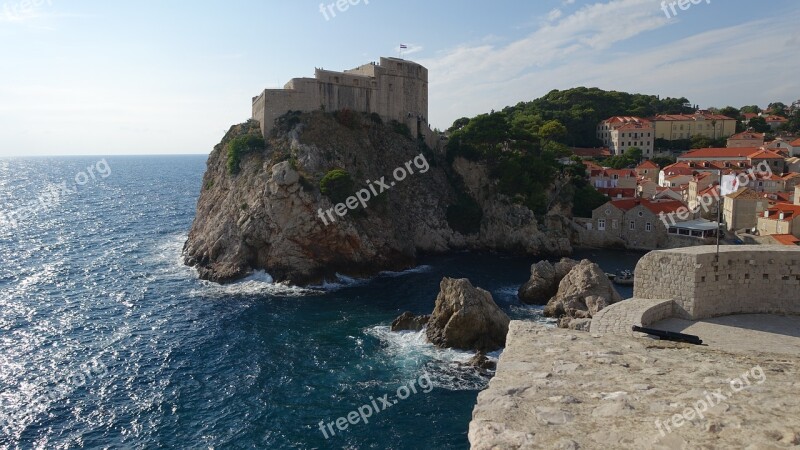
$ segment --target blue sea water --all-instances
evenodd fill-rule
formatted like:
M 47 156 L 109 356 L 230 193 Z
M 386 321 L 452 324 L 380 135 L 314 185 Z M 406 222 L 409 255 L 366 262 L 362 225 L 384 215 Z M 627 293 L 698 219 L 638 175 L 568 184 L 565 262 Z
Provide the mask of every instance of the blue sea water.
M 416 268 L 400 273 L 386 273 L 369 280 L 340 279 L 306 289 L 276 284 L 262 271 L 238 283 L 222 286 L 198 280 L 194 271 L 181 264 L 180 252 L 193 218 L 206 156 L 129 157 L 0 158 L 0 449 L 139 448 L 307 448 L 456 449 L 468 447 L 467 428 L 478 392 L 488 383 L 485 377 L 461 365 L 471 354 L 432 348 L 419 333 L 389 333 L 388 324 L 401 312 L 431 313 L 441 277 L 465 277 L 491 292 L 498 304 L 514 318 L 543 321 L 538 308 L 521 305 L 516 299 L 516 288 L 527 279 L 533 259 L 466 253 L 424 258 Z M 597 261 L 607 271 L 633 267 L 640 254 L 596 251 L 576 254 Z M 397 402 L 340 432 L 336 420 L 385 396 Z M 319 422 L 334 423 L 335 436 L 320 431 Z M 397 390 L 416 381 L 416 392 Z

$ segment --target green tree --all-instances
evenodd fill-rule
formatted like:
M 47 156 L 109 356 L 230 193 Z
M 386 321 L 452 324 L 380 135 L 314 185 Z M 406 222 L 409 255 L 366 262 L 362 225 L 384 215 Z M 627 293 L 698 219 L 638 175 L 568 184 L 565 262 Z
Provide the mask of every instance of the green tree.
M 346 171 L 342 169 L 333 169 L 326 174 L 320 181 L 320 189 L 322 193 L 330 198 L 333 203 L 342 203 L 354 192 L 354 183 L 350 174 Z
M 771 127 L 766 123 L 764 117 L 755 117 L 749 120 L 748 127 L 752 128 L 755 131 L 761 133 L 766 133 L 771 131 Z
M 567 136 L 567 129 L 562 123 L 557 120 L 551 120 L 544 123 L 539 129 L 538 133 L 541 139 L 546 140 L 560 142 Z

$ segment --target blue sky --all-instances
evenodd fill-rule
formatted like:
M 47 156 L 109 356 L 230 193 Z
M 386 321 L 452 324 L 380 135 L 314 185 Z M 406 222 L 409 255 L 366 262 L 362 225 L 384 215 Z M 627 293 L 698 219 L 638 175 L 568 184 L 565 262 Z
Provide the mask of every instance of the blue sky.
M 748 1 L 740 0 L 704 0 L 668 19 L 659 0 L 548 0 L 482 1 L 362 0 L 326 20 L 318 0 L 264 1 L 172 1 L 106 2 L 83 0 L 0 0 L 0 155 L 208 153 L 231 125 L 249 118 L 251 98 L 267 87 L 280 87 L 292 77 L 312 76 L 315 66 L 339 71 L 387 56 L 397 56 L 399 43 L 410 46 L 405 56 L 430 68 L 430 123 L 444 129 L 457 119 L 540 97 L 553 89 L 587 86 L 667 96 L 685 96 L 701 106 L 737 106 L 800 99 L 800 4 L 795 0 Z

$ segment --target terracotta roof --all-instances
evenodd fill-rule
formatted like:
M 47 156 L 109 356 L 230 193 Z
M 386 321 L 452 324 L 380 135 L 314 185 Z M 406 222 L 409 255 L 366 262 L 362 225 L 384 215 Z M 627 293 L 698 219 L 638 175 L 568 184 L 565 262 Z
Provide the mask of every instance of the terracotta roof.
M 742 148 L 706 148 L 691 150 L 679 156 L 679 158 L 701 158 L 705 159 L 720 158 L 744 158 L 760 150 L 758 147 L 744 147 Z
M 697 194 L 700 196 L 710 195 L 716 198 L 718 198 L 720 193 L 718 184 L 708 187 Z
M 785 118 L 781 116 L 771 115 L 767 116 L 764 117 L 764 118 L 766 122 L 788 122 L 788 119 Z
M 633 116 L 613 116 L 601 122 L 610 125 L 622 125 L 632 123 L 645 123 L 649 124 L 650 120 L 639 117 Z
M 790 234 L 775 234 L 769 236 L 771 237 L 780 244 L 785 245 L 796 246 L 800 243 L 800 239 Z
M 733 135 L 727 139 L 731 140 L 744 139 L 750 140 L 755 139 L 763 140 L 766 134 L 746 131 Z
M 779 159 L 783 160 L 784 157 L 774 152 L 765 149 L 761 149 L 747 156 L 750 159 Z
M 609 197 L 614 198 L 632 198 L 636 196 L 636 188 L 597 188 L 597 191 Z
M 656 164 L 650 160 L 646 160 L 636 167 L 636 169 L 649 169 L 651 168 L 656 169 L 660 169 L 660 167 Z
M 800 146 L 800 139 L 798 139 L 796 140 L 791 142 L 790 145 L 794 147 L 799 146 Z
M 706 120 L 735 120 L 733 118 L 719 114 L 701 113 L 697 113 L 688 115 L 684 114 L 672 115 L 657 115 L 650 120 L 656 121 L 693 121 L 701 117 Z
M 610 157 L 611 153 L 608 148 L 571 148 L 572 152 L 576 155 L 580 157 Z
M 682 202 L 675 200 L 665 200 L 653 201 L 645 199 L 624 199 L 620 200 L 612 200 L 610 203 L 614 206 L 623 211 L 627 211 L 639 205 L 643 206 L 655 214 L 673 212 L 685 206 Z
M 777 220 L 790 221 L 800 216 L 800 205 L 795 205 L 787 203 L 778 203 L 771 207 L 767 210 L 769 219 Z M 781 213 L 785 214 L 783 219 L 779 218 Z
M 762 194 L 756 192 L 749 188 L 742 188 L 736 192 L 726 195 L 726 197 L 733 199 L 761 199 L 763 198 Z
M 758 114 L 756 113 L 744 113 L 742 116 L 747 120 L 757 117 L 758 117 Z
M 635 178 L 639 175 L 632 169 L 604 169 L 604 173 L 608 176 L 618 175 L 619 178 L 628 177 L 633 177 Z
M 633 129 L 642 130 L 651 130 L 654 128 L 650 122 L 645 123 L 630 123 L 614 128 L 617 130 L 623 131 L 628 130 L 635 130 Z

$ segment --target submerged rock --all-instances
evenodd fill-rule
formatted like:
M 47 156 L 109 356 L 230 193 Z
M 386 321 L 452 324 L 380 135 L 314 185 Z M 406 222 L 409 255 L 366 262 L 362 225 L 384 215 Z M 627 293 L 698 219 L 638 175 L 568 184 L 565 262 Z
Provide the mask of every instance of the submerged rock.
M 621 297 L 614 288 L 611 282 L 601 268 L 596 264 L 588 260 L 583 260 L 570 271 L 561 281 L 556 295 L 552 297 L 545 307 L 543 312 L 546 317 L 560 318 L 559 327 L 583 330 L 587 328 L 591 318 L 599 311 L 611 304 L 621 301 Z
M 485 370 L 496 370 L 496 363 L 488 358 L 484 352 L 477 352 L 471 359 L 467 361 L 467 365 L 473 366 Z
M 425 315 L 417 316 L 407 311 L 396 318 L 391 325 L 391 331 L 395 332 L 400 331 L 420 331 L 426 326 L 430 318 L 430 315 Z
M 426 333 L 428 340 L 438 347 L 443 347 L 487 352 L 496 350 L 504 346 L 510 320 L 506 314 L 497 306 L 489 292 L 475 287 L 466 279 L 458 279 L 444 278 L 440 284 L 440 291 L 437 297 L 434 311 L 430 319 Z

